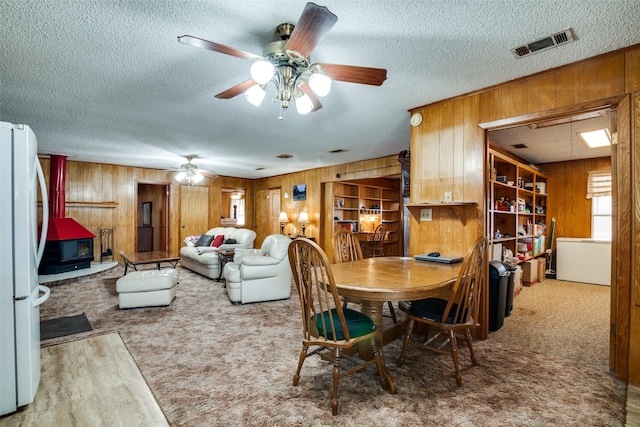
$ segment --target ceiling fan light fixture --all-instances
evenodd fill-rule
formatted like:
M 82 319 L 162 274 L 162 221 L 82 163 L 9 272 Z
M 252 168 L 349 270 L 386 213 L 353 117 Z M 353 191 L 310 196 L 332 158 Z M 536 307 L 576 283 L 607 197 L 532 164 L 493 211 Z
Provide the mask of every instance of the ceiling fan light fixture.
M 262 59 L 264 60 L 259 60 L 253 63 L 250 69 L 251 78 L 256 81 L 259 85 L 263 85 L 270 81 L 273 77 L 275 72 L 275 67 L 270 61 Z
M 302 95 L 295 100 L 296 108 L 299 114 L 303 115 L 307 114 L 312 111 L 314 107 L 312 102 L 310 98 L 305 94 Z
M 256 84 L 250 88 L 245 92 L 245 99 L 254 106 L 259 107 L 266 96 L 266 92 L 260 85 Z
M 181 182 L 186 182 L 190 185 L 201 182 L 205 177 L 197 170 L 197 166 L 191 163 L 191 157 L 188 157 L 188 163 L 180 165 L 182 169 L 175 177 L 176 181 Z
M 332 82 L 331 78 L 324 74 L 318 73 L 313 73 L 309 78 L 309 84 L 311 88 L 317 96 L 323 97 L 329 94 L 331 87 Z

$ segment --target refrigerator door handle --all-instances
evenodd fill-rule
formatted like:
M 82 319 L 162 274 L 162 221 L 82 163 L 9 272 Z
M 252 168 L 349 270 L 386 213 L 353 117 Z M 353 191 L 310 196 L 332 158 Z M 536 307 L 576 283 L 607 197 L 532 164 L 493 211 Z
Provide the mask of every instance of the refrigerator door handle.
M 40 305 L 48 300 L 50 296 L 50 289 L 47 287 L 42 285 L 38 285 L 38 287 L 39 291 L 43 293 L 43 295 L 32 302 L 34 308 Z
M 47 194 L 44 174 L 40 163 L 36 155 L 35 162 L 35 169 L 37 173 L 40 185 L 43 212 L 41 232 L 38 249 L 37 248 L 36 267 L 39 266 L 42 258 L 45 246 L 48 229 L 49 211 L 48 195 Z

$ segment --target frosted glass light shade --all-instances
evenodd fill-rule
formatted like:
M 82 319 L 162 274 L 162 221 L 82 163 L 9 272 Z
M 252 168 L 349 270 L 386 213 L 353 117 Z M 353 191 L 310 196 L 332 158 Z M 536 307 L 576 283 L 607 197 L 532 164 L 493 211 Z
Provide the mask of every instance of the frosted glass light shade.
M 198 183 L 202 181 L 204 178 L 204 177 L 201 173 L 197 172 L 196 172 L 193 177 L 192 180 L 194 183 Z
M 268 61 L 264 60 L 260 60 L 253 63 L 250 69 L 250 73 L 253 80 L 254 80 L 261 85 L 265 84 L 270 81 L 274 74 L 275 69 L 272 63 Z
M 254 106 L 259 107 L 264 99 L 267 92 L 258 85 L 254 85 L 245 92 L 245 99 Z
M 305 94 L 300 97 L 296 99 L 295 104 L 296 102 L 296 108 L 299 114 L 303 115 L 307 114 L 313 110 L 313 104 L 310 98 Z
M 332 82 L 331 78 L 323 74 L 317 73 L 313 73 L 309 78 L 309 84 L 311 88 L 317 96 L 323 97 L 327 95 L 330 91 Z
M 184 172 L 179 172 L 175 177 L 176 180 L 180 182 L 185 180 L 186 176 L 186 173 Z

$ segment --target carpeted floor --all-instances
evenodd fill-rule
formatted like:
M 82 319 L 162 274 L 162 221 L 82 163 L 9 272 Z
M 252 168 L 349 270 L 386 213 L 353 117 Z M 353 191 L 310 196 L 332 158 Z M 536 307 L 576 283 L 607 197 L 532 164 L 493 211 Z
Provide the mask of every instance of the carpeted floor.
M 394 365 L 401 349 L 398 341 L 384 347 L 387 364 L 398 385 L 398 395 L 390 395 L 380 388 L 374 368 L 345 378 L 340 382 L 339 415 L 332 417 L 329 403 L 331 367 L 316 357 L 305 362 L 298 387 L 291 386 L 300 348 L 299 305 L 295 291 L 289 300 L 247 305 L 230 305 L 223 285 L 181 268 L 178 295 L 170 307 L 118 310 L 115 283 L 122 273 L 122 267 L 94 278 L 52 287 L 50 300 L 42 307 L 42 319 L 52 318 L 85 312 L 94 331 L 42 342 L 47 345 L 111 331 L 119 333 L 170 423 L 175 426 L 279 425 L 284 426 L 383 426 L 620 426 L 624 424 L 625 386 L 608 372 L 608 288 L 547 280 L 523 291 L 516 299 L 513 315 L 505 320 L 505 326 L 485 340 L 474 343 L 480 364 L 473 368 L 463 347 L 461 356 L 463 387 L 456 388 L 450 356 L 432 354 L 411 347 L 402 369 Z

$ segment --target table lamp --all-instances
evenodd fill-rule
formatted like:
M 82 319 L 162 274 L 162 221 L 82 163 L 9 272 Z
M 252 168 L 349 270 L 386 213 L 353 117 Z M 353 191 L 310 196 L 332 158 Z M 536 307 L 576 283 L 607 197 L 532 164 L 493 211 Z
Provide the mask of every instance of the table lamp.
M 284 229 L 285 223 L 289 222 L 286 212 L 280 212 L 280 214 L 278 220 L 280 222 L 281 228 L 281 234 L 285 235 L 284 234 Z
M 309 217 L 305 207 L 303 210 L 300 214 L 298 220 L 298 222 L 302 224 L 302 237 L 306 237 L 305 234 L 306 223 L 310 222 L 309 221 Z

